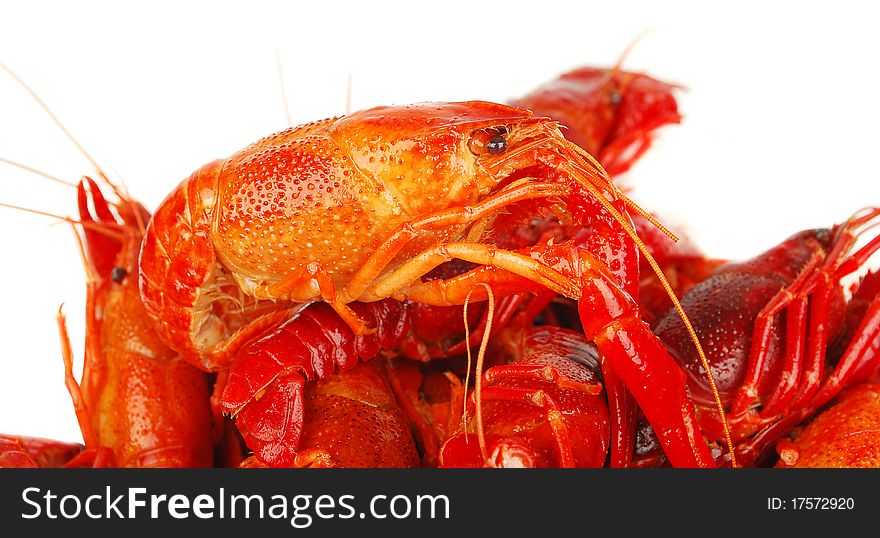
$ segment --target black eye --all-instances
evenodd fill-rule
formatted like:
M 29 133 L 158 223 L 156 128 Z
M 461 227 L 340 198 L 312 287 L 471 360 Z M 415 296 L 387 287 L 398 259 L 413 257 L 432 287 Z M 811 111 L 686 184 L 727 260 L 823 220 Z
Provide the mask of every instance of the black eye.
M 471 133 L 468 143 L 469 149 L 475 156 L 496 155 L 503 153 L 507 148 L 508 144 L 507 137 L 508 131 L 505 126 L 499 126 L 495 127 L 478 129 Z
M 828 245 L 831 240 L 832 230 L 826 228 L 823 228 L 815 230 L 815 234 L 816 238 L 820 243 L 824 245 Z
M 496 135 L 490 139 L 487 143 L 487 150 L 491 153 L 496 155 L 504 152 L 507 146 L 507 141 L 505 137 L 501 135 Z
M 113 282 L 120 283 L 124 280 L 127 275 L 127 272 L 125 268 L 117 266 L 112 269 L 110 277 Z

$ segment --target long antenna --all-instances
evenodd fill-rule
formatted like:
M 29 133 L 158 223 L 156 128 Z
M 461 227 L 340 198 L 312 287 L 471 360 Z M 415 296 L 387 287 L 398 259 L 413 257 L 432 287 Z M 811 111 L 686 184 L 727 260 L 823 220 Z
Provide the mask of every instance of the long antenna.
M 43 171 L 23 164 L 6 158 L 0 157 L 0 162 L 2 162 L 21 169 L 28 172 L 38 175 L 50 180 L 69 187 L 75 188 L 78 186 L 74 183 L 50 174 Z
M 284 81 L 284 72 L 282 62 L 280 49 L 276 48 L 275 50 L 276 64 L 277 69 L 282 102 L 288 127 L 293 127 Z
M 65 135 L 77 148 L 81 153 L 92 165 L 99 174 L 105 179 L 109 178 L 102 168 L 97 162 L 70 132 L 59 119 L 32 88 L 25 83 L 20 77 L 4 64 L 0 61 L 0 67 L 5 71 L 20 85 L 24 88 L 62 131 Z

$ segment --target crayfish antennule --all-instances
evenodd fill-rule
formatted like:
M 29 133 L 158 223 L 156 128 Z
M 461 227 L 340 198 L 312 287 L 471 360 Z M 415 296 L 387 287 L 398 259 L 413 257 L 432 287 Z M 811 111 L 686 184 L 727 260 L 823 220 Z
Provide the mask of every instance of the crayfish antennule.
M 490 286 L 485 283 L 480 283 L 467 293 L 463 307 L 463 317 L 466 334 L 465 339 L 467 354 L 467 371 L 464 388 L 464 394 L 467 395 L 470 374 L 472 362 L 472 354 L 469 340 L 470 336 L 467 311 L 471 295 L 476 288 L 481 286 L 486 288 L 488 304 L 486 323 L 484 332 L 478 352 L 475 374 L 475 390 L 474 394 L 476 427 L 479 445 L 484 463 L 488 461 L 488 456 L 482 419 L 482 380 L 485 354 L 492 328 L 495 306 L 494 295 Z M 467 443 L 467 397 L 463 401 L 462 429 L 465 434 L 465 439 Z
M 0 69 L 5 71 L 21 86 L 25 89 L 50 118 L 61 130 L 80 152 L 92 165 L 105 180 L 107 176 L 97 162 L 64 125 L 54 113 L 31 87 L 27 84 L 14 72 L 0 61 Z
M 599 176 L 604 182 L 602 186 L 610 188 L 613 193 L 622 200 L 625 206 L 643 217 L 674 242 L 678 242 L 679 238 L 652 215 L 627 196 L 611 181 L 610 177 L 598 161 L 581 147 L 566 139 L 559 139 L 563 146 L 572 151 L 575 159 L 585 165 L 595 168 Z M 608 205 L 606 200 L 602 198 L 598 201 L 615 217 L 628 232 L 632 229 L 622 216 L 617 215 L 615 210 Z M 588 186 L 589 191 L 598 198 L 600 194 Z M 633 229 L 631 236 L 637 237 Z
M 58 177 L 33 167 L 28 166 L 13 160 L 0 157 L 0 161 L 23 170 L 27 172 L 35 174 L 55 182 L 69 187 L 76 188 L 76 184 L 70 181 Z
M 609 71 L 609 75 L 613 76 L 622 71 L 622 65 L 637 44 L 647 35 L 655 30 L 654 28 L 647 28 L 636 35 L 624 49 L 613 66 Z
M 675 243 L 679 242 L 680 238 L 660 222 L 652 215 L 628 197 L 624 196 L 623 201 L 627 207 L 644 218 Z
M 0 207 L 4 207 L 37 215 L 49 217 L 74 225 L 78 225 L 99 232 L 116 239 L 124 239 L 123 233 L 112 230 L 111 228 L 117 228 L 121 229 L 124 227 L 117 225 L 91 222 L 87 222 L 69 217 L 64 216 L 49 212 L 6 203 L 0 201 Z

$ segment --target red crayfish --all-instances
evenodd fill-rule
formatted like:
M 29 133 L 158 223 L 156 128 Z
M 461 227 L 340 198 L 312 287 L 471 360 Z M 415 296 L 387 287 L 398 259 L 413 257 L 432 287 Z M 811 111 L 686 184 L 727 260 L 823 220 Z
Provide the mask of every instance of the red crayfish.
M 21 437 L 0 437 L 0 465 L 242 466 L 623 466 L 634 465 L 712 466 L 763 463 L 772 447 L 847 387 L 874 374 L 880 337 L 876 276 L 868 276 L 849 302 L 839 280 L 861 269 L 880 246 L 877 236 L 856 250 L 856 241 L 880 219 L 880 209 L 866 210 L 832 229 L 801 232 L 756 259 L 737 264 L 705 259 L 692 244 L 673 246 L 674 235 L 612 183 L 650 146 L 654 129 L 680 120 L 672 85 L 618 68 L 583 68 L 567 74 L 509 105 L 477 101 L 378 107 L 285 130 L 193 172 L 150 215 L 100 174 L 118 201 L 108 203 L 98 183 L 85 177 L 78 185 L 79 229 L 88 275 L 86 364 L 81 382 L 75 381 L 64 322 L 60 319 L 68 383 L 86 448 Z M 462 364 L 462 355 L 482 341 L 478 368 Z M 783 462 L 793 461 L 791 441 L 782 440 Z M 460 379 L 473 374 L 478 388 L 470 393 Z

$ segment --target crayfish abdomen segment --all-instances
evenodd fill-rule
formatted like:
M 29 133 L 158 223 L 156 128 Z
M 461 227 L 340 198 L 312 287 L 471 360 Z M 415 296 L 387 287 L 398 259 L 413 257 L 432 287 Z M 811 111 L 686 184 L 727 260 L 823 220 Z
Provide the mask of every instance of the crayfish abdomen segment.
M 374 361 L 360 364 L 345 372 L 339 372 L 328 378 L 306 387 L 304 397 L 304 414 L 307 419 L 301 439 L 301 448 L 326 450 L 331 456 L 336 467 L 416 467 L 419 463 L 418 455 L 406 417 L 400 409 L 378 366 Z
M 145 310 L 156 322 L 156 330 L 164 343 L 183 355 L 185 359 L 206 370 L 214 369 L 209 362 L 202 359 L 205 349 L 198 344 L 205 341 L 203 328 L 215 325 L 210 319 L 209 293 L 215 278 L 216 256 L 209 234 L 215 196 L 216 178 L 223 165 L 223 161 L 214 161 L 196 171 L 170 194 L 157 210 L 146 229 L 139 258 L 139 287 Z M 220 334 L 208 339 L 210 345 L 224 336 Z

